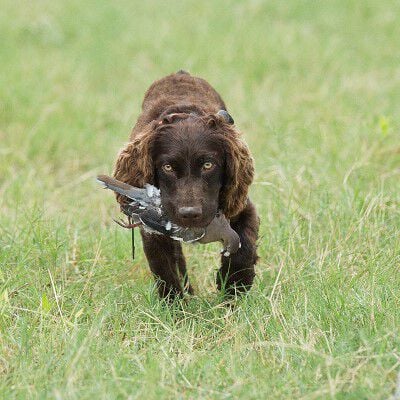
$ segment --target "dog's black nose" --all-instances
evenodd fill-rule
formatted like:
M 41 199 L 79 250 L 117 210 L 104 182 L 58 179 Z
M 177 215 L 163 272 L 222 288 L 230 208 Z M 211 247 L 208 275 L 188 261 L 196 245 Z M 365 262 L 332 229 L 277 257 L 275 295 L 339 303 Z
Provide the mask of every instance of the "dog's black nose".
M 187 220 L 191 219 L 195 220 L 199 218 L 202 214 L 202 208 L 200 207 L 179 207 L 178 212 L 180 217 Z

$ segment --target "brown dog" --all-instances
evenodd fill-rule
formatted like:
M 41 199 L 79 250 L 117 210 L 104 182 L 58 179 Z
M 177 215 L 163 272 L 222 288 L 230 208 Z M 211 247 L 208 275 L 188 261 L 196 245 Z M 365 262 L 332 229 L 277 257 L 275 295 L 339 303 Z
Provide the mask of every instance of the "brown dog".
M 203 227 L 208 225 L 220 209 L 230 221 L 231 226 L 240 236 L 241 248 L 229 257 L 221 257 L 222 264 L 217 277 L 217 286 L 229 295 L 251 288 L 255 274 L 254 267 L 257 260 L 256 245 L 259 223 L 255 208 L 248 198 L 248 188 L 253 178 L 253 161 L 247 146 L 241 139 L 221 97 L 204 79 L 193 77 L 182 70 L 153 83 L 146 93 L 142 106 L 142 112 L 130 136 L 130 141 L 120 153 L 116 162 L 114 178 L 140 188 L 148 182 L 160 188 L 163 210 L 172 222 L 185 227 Z M 193 292 L 187 277 L 186 266 L 180 243 L 163 236 L 149 234 L 141 230 L 144 249 L 151 270 L 157 279 L 160 297 L 182 295 L 184 291 Z M 122 205 L 127 199 L 118 195 L 118 200 Z

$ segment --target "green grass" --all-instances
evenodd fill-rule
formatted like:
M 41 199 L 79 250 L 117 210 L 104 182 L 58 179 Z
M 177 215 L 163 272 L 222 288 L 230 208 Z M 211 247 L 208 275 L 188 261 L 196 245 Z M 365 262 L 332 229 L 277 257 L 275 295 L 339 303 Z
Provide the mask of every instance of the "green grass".
M 0 397 L 5 398 L 107 399 L 111 398 L 152 399 L 388 399 L 394 391 L 400 363 L 400 122 L 399 3 L 395 1 L 181 1 L 0 1 Z M 119 212 L 112 195 L 99 189 L 94 180 L 96 173 L 111 173 L 116 153 L 126 140 L 139 112 L 144 92 L 153 80 L 182 68 L 207 79 L 222 95 L 254 154 L 257 172 L 251 194 L 261 214 L 260 260 L 254 289 L 231 310 L 223 305 L 213 283 L 218 265 L 218 245 L 187 247 L 189 269 L 197 294 L 180 307 L 167 307 L 159 301 L 137 236 L 137 259 L 130 261 L 130 235 L 110 220 Z

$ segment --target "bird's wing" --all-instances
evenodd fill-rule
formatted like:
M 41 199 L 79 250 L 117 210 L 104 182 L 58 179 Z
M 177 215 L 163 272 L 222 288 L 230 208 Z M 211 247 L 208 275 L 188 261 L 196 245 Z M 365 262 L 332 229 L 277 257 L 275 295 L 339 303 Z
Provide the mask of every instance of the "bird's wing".
M 130 185 L 115 179 L 106 175 L 98 175 L 97 178 L 98 182 L 104 185 L 105 188 L 110 189 L 118 193 L 138 202 L 143 202 L 147 203 L 151 202 L 151 200 L 147 193 L 147 190 L 134 187 Z
M 182 241 L 186 243 L 192 243 L 197 241 L 204 237 L 205 233 L 205 229 L 199 228 L 183 228 L 175 225 L 174 227 L 174 224 L 169 235 L 174 239 L 177 240 Z
M 183 228 L 172 223 L 162 214 L 160 206 L 160 193 L 158 189 L 151 185 L 146 185 L 144 189 L 137 188 L 106 175 L 100 175 L 96 178 L 104 187 L 127 197 L 133 201 L 130 203 L 121 206 L 122 211 L 128 216 L 133 218 L 136 221 L 140 221 L 146 227 L 153 231 L 160 233 L 173 239 L 189 243 L 194 242 L 202 238 L 205 234 L 205 229 Z
M 139 213 L 138 214 L 140 220 L 143 224 L 151 229 L 167 236 L 170 236 L 170 229 L 166 229 L 171 225 L 156 209 L 146 209 Z
M 203 237 L 205 233 L 205 229 L 195 229 L 183 228 L 176 225 L 167 220 L 162 214 L 160 214 L 156 208 L 151 209 L 147 209 L 143 211 L 138 213 L 139 218 L 145 227 L 151 228 L 151 230 L 156 231 L 175 240 L 182 241 L 188 243 L 194 242 L 198 240 Z

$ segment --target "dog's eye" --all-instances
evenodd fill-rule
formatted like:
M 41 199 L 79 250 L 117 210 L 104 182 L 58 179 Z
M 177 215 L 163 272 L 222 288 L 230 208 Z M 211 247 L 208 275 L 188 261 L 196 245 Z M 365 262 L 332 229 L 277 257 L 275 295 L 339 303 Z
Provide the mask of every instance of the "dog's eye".
M 172 166 L 169 164 L 164 164 L 162 167 L 165 172 L 172 172 L 173 170 Z
M 203 168 L 204 170 L 208 170 L 213 169 L 211 168 L 215 165 L 211 162 L 206 162 L 203 164 Z

